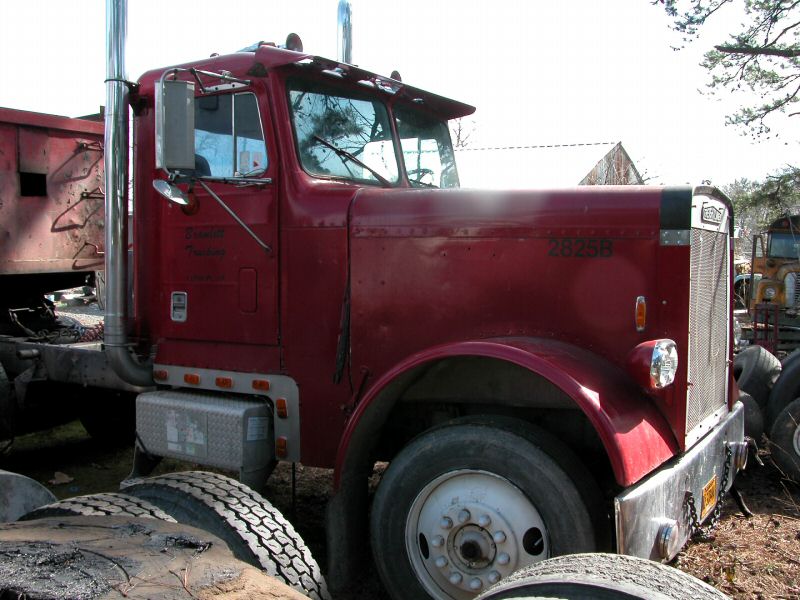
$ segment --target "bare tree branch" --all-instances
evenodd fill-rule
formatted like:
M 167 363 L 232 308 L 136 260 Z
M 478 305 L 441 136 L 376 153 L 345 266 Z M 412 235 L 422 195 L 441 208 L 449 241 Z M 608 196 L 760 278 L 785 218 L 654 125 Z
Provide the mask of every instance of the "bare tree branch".
M 732 32 L 728 41 L 716 44 L 706 54 L 702 65 L 710 72 L 711 78 L 708 86 L 713 94 L 723 90 L 748 90 L 760 96 L 758 105 L 744 106 L 726 118 L 726 123 L 741 127 L 756 137 L 768 133 L 777 116 L 794 115 L 799 111 L 791 110 L 800 100 L 800 91 L 795 87 L 800 74 L 800 0 L 660 0 L 667 14 L 674 18 L 673 28 L 684 35 L 684 41 L 690 41 L 698 36 L 700 28 L 725 5 L 737 2 L 744 8 L 746 20 L 737 31 Z
M 718 45 L 714 48 L 720 52 L 727 54 L 741 54 L 759 56 L 759 55 L 768 56 L 775 56 L 787 58 L 800 57 L 800 48 L 774 48 L 762 46 L 758 47 Z

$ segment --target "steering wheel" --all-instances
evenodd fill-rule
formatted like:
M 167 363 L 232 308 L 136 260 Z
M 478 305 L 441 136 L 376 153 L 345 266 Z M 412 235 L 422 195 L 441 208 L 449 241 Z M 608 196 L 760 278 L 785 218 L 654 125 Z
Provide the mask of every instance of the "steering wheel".
M 430 176 L 433 181 L 434 175 L 434 170 L 427 168 L 420 168 L 407 171 L 410 183 L 416 183 L 424 185 L 433 185 L 422 181 L 423 177 Z

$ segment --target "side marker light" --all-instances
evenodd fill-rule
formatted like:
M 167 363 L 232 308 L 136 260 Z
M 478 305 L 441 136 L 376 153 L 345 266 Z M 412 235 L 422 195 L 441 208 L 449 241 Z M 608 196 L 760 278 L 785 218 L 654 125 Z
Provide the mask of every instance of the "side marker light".
M 233 389 L 233 382 L 232 378 L 228 377 L 216 377 L 215 382 L 216 386 L 225 389 Z
M 288 455 L 288 442 L 286 437 L 278 437 L 276 441 L 275 452 L 277 458 L 286 458 Z
M 252 389 L 259 391 L 269 391 L 270 387 L 270 384 L 268 380 L 252 380 Z
M 288 417 L 288 409 L 287 400 L 284 398 L 278 398 L 276 402 L 276 412 L 279 417 L 284 419 Z
M 200 376 L 196 374 L 186 373 L 183 378 L 184 382 L 191 385 L 200 385 Z
M 635 307 L 635 321 L 636 331 L 640 332 L 644 331 L 646 324 L 646 300 L 644 296 L 638 296 L 636 300 Z

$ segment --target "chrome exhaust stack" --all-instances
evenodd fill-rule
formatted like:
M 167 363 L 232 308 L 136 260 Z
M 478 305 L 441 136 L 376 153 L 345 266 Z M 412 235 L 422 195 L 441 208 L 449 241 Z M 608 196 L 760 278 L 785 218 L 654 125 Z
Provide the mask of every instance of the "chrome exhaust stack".
M 342 63 L 348 64 L 352 64 L 352 10 L 349 0 L 339 0 L 338 6 L 337 31 L 337 60 Z
M 106 93 L 104 155 L 105 183 L 105 258 L 106 298 L 104 347 L 109 364 L 119 377 L 132 385 L 145 386 L 154 386 L 151 368 L 139 362 L 129 348 L 126 334 L 127 308 L 127 272 L 128 146 L 129 142 L 128 119 L 128 84 L 125 65 L 125 54 L 127 19 L 127 0 L 106 0 Z

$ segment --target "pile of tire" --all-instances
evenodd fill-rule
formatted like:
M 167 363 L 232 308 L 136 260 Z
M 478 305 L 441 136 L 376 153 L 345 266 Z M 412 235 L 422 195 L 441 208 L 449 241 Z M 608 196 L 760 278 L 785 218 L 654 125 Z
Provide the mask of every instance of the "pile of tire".
M 184 472 L 133 481 L 119 493 L 99 493 L 48 503 L 24 514 L 18 522 L 0 525 L 0 598 L 34 597 L 39 599 L 74 598 L 209 598 L 242 599 L 330 600 L 330 596 L 316 561 L 295 529 L 266 499 L 237 481 L 216 473 Z
M 761 346 L 750 346 L 735 356 L 734 363 L 734 375 L 741 393 L 740 398 L 745 408 L 745 434 L 760 443 L 763 433 L 767 436 L 773 462 L 785 477 L 800 482 L 800 350 L 796 350 L 781 361 Z
M 317 565 L 299 535 L 270 503 L 241 483 L 216 473 L 186 472 L 141 479 L 124 486 L 124 493 L 100 493 L 51 502 L 28 512 L 17 522 L 0 524 L 0 598 L 36 598 L 42 600 L 66 598 L 129 599 L 161 598 L 178 600 L 221 598 L 228 600 L 326 600 L 330 597 Z M 633 557 L 604 554 L 574 554 L 536 562 L 508 576 L 476 598 L 482 600 L 553 598 L 567 599 L 720 600 L 727 596 L 689 575 L 671 567 Z M 22 476 L 16 476 L 26 498 L 32 500 L 42 486 Z M 398 589 L 388 589 L 391 597 L 402 597 Z M 452 599 L 452 595 L 433 595 L 434 600 Z

